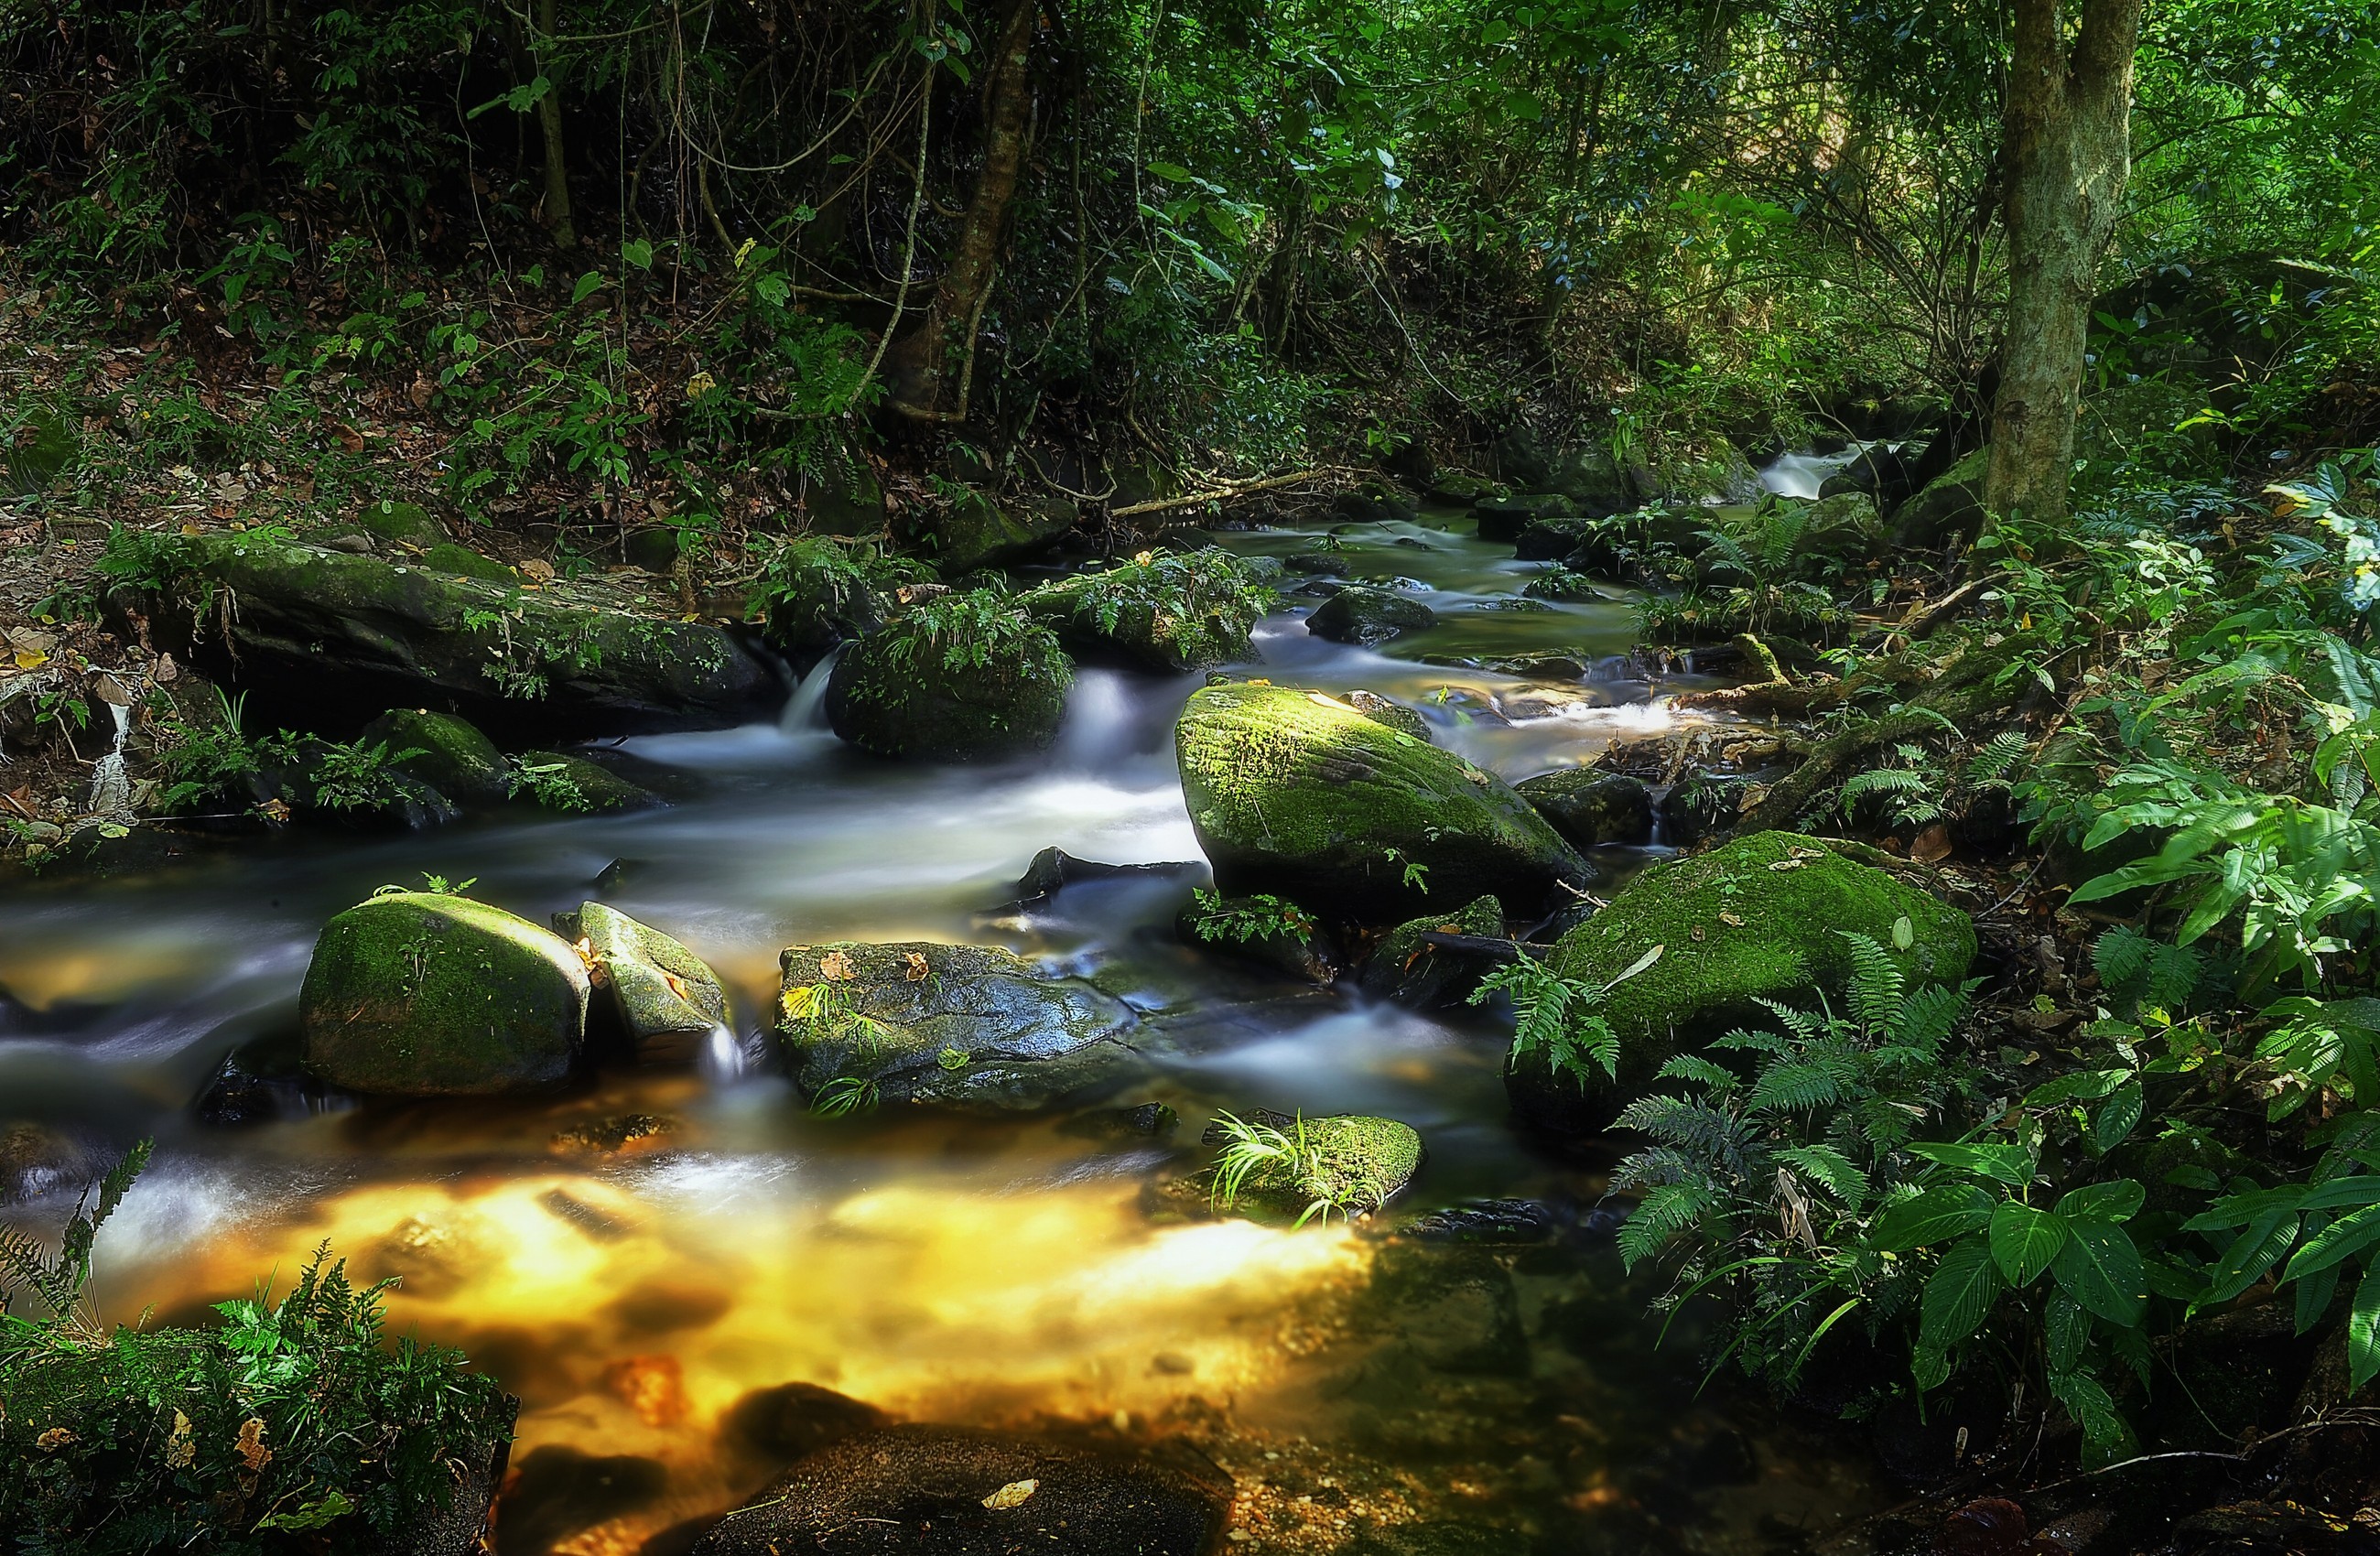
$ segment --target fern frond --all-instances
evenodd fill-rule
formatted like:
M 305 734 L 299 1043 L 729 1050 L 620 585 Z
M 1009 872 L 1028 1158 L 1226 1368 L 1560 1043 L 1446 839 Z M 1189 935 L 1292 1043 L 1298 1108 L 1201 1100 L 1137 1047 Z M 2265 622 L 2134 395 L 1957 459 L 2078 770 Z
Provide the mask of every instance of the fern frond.
M 1804 1175 L 1821 1185 L 1845 1207 L 1855 1209 L 1866 1198 L 1871 1187 L 1866 1174 L 1841 1152 L 1824 1144 L 1782 1149 L 1776 1153 L 1778 1159 L 1801 1170 Z
M 1840 1057 L 1824 1056 L 1809 1059 L 1780 1061 L 1762 1070 L 1744 1105 L 1748 1112 L 1803 1112 L 1840 1102 L 1847 1084 L 1855 1076 L 1855 1067 Z
M 2000 731 L 1976 751 L 1967 766 L 1966 776 L 1971 784 L 1981 785 L 2004 785 L 2030 747 L 2030 739 L 2022 733 L 2013 729 Z
M 1647 1193 L 1619 1231 L 1618 1241 L 1624 1266 L 1632 1270 L 1637 1263 L 1656 1254 L 1717 1206 L 1714 1197 L 1699 1184 L 1682 1183 L 1659 1186 Z
M 1873 1034 L 1888 1031 L 1902 1004 L 1906 984 L 1904 973 L 1890 954 L 1876 939 L 1858 932 L 1838 931 L 1848 942 L 1852 968 L 1851 1001 L 1853 1016 L 1863 1029 Z
M 1697 1055 L 1680 1054 L 1668 1061 L 1657 1074 L 1656 1079 L 1684 1079 L 1695 1081 L 1715 1093 L 1723 1095 L 1735 1089 L 1741 1085 L 1740 1077 L 1724 1067 Z
M 1902 1002 L 1897 1018 L 1888 1024 L 1888 1029 L 1898 1043 L 1916 1052 L 1929 1061 L 1938 1054 L 1965 1012 L 1967 1001 L 1963 991 L 1937 984 L 1927 984 L 1909 993 Z

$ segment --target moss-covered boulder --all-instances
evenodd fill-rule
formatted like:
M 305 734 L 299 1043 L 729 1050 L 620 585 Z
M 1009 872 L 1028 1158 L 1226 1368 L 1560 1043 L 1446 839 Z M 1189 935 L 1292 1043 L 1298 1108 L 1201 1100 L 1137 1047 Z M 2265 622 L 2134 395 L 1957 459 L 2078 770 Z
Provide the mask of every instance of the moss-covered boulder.
M 1012 602 L 986 591 L 939 598 L 845 649 L 830 675 L 825 700 L 829 720 L 839 737 L 880 756 L 945 761 L 994 760 L 1048 748 L 1058 735 L 1073 677 L 1072 667 L 1054 635 Z
M 450 707 L 482 725 L 555 735 L 725 727 L 764 716 L 780 705 L 785 690 L 778 675 L 719 626 L 641 616 L 572 600 L 557 590 L 528 591 L 436 570 L 417 562 L 390 562 L 250 531 L 176 539 L 169 575 L 152 588 L 128 589 L 111 602 L 119 614 L 139 614 L 156 645 L 204 671 L 269 693 L 278 714 L 332 719 L 364 707 Z M 220 608 L 226 592 L 237 601 L 237 611 Z
M 588 760 L 557 751 L 533 750 L 521 753 L 513 767 L 513 792 L 547 808 L 568 814 L 607 814 L 663 804 L 657 794 Z
M 1880 554 L 1891 537 L 1875 497 L 1867 492 L 1851 491 L 1822 498 L 1810 504 L 1803 517 L 1803 529 L 1794 550 L 1803 555 L 1831 557 L 1843 560 L 1862 560 Z
M 357 517 L 357 524 L 379 540 L 421 552 L 446 542 L 449 538 L 443 527 L 421 505 L 408 502 L 383 499 L 366 504 Z
M 1146 553 L 1104 571 L 1083 573 L 1038 588 L 1021 598 L 1026 612 L 1055 631 L 1062 646 L 1080 657 L 1118 659 L 1142 668 L 1178 673 L 1250 657 L 1249 633 L 1273 602 L 1273 593 L 1238 558 L 1220 548 L 1209 547 L 1190 553 Z
M 382 743 L 389 752 L 416 752 L 392 763 L 396 771 L 421 781 L 449 798 L 468 806 L 498 803 L 507 796 L 510 768 L 492 742 L 473 724 L 455 715 L 422 710 L 395 710 L 370 723 L 362 734 L 363 743 Z
M 1437 625 L 1436 614 L 1421 602 L 1386 589 L 1354 586 L 1341 590 L 1310 614 L 1305 624 L 1309 632 L 1340 642 L 1372 647 Z
M 1406 1004 L 1423 1006 L 1457 1003 L 1467 998 L 1493 964 L 1478 954 L 1436 945 L 1422 937 L 1430 932 L 1497 939 L 1507 932 L 1501 904 L 1492 895 L 1480 897 L 1452 915 L 1427 915 L 1403 922 L 1380 939 L 1366 955 L 1358 973 L 1358 984 L 1366 991 Z
M 591 964 L 593 980 L 616 1014 L 641 1064 L 685 1064 L 698 1058 L 712 1034 L 724 1028 L 728 1006 L 719 979 L 710 966 L 677 940 L 600 902 L 587 901 L 575 913 L 557 915 L 556 929 L 579 945 L 581 956 Z
M 1558 493 L 1547 492 L 1482 497 L 1473 504 L 1473 512 L 1478 539 L 1496 543 L 1513 543 L 1533 522 L 1569 520 L 1581 517 L 1569 499 Z
M 1968 454 L 1898 507 L 1893 515 L 1892 538 L 1895 545 L 1931 550 L 1948 543 L 1954 537 L 1973 531 L 1984 517 L 1983 493 L 1989 452 L 1987 446 Z
M 431 547 L 422 560 L 422 565 L 437 572 L 507 585 L 517 582 L 517 576 L 508 565 L 448 541 Z
M 1239 1183 L 1235 1192 L 1215 1199 L 1217 1207 L 1255 1220 L 1294 1220 L 1325 1203 L 1330 1216 L 1362 1216 L 1377 1210 L 1410 1184 L 1427 1155 L 1419 1133 L 1400 1121 L 1363 1114 L 1299 1119 L 1261 1110 L 1245 1121 L 1262 1144 L 1288 1147 L 1253 1168 Z M 1233 1133 L 1220 1121 L 1208 1126 L 1203 1138 L 1209 1145 L 1228 1147 Z
M 1358 689 L 1348 693 L 1344 700 L 1366 717 L 1426 743 L 1436 744 L 1427 720 L 1416 710 L 1386 697 L 1366 690 Z
M 1646 786 L 1636 778 L 1584 768 L 1569 768 L 1523 780 L 1514 788 L 1566 839 L 1581 850 L 1610 845 L 1643 845 L 1652 838 L 1654 805 Z
M 1525 913 L 1544 905 L 1562 881 L 1584 887 L 1596 871 L 1521 798 L 1497 777 L 1455 755 L 1374 721 L 1349 704 L 1321 693 L 1259 684 L 1227 684 L 1202 688 L 1190 699 L 1176 726 L 1177 757 L 1191 820 L 1222 891 L 1233 895 L 1269 892 L 1327 915 L 1378 925 L 1425 912 L 1448 912 L 1488 893 Z
M 1536 1125 L 1565 1131 L 1597 1128 L 1647 1087 L 1662 1064 L 1740 1025 L 1775 1019 L 1759 1000 L 1808 1000 L 1815 991 L 1839 1001 L 1853 970 L 1849 934 L 1867 935 L 1886 949 L 1912 983 L 1955 984 L 1965 977 L 1977 945 L 1967 914 L 1880 869 L 1843 857 L 1816 838 L 1767 831 L 1701 855 L 1658 865 L 1629 882 L 1598 914 L 1561 936 L 1552 965 L 1564 977 L 1608 986 L 1658 947 L 1659 958 L 1610 990 L 1602 1008 L 1621 1042 L 1616 1086 L 1551 1075 L 1536 1058 L 1507 1066 L 1506 1086 L 1518 1112 Z
M 911 547 L 947 578 L 958 578 L 970 572 L 1016 561 L 1049 548 L 1071 530 L 1079 517 L 1073 502 L 1053 496 L 1033 496 L 1003 501 L 979 491 L 968 490 L 955 501 L 910 525 L 905 536 Z
M 326 1083 L 366 1094 L 419 1097 L 499 1093 L 550 1085 L 565 1078 L 581 1048 L 590 985 L 587 968 L 569 944 L 544 929 L 489 905 L 459 896 L 423 893 L 381 894 L 330 919 L 319 937 L 299 994 L 305 1068 Z
M 1136 1022 L 1128 1005 L 1079 979 L 1045 976 L 1028 960 L 1005 950 L 918 942 L 887 943 L 839 942 L 791 946 L 783 952 L 776 1027 L 796 1085 L 814 1104 L 831 1108 L 905 1101 L 988 1111 L 1028 1111 L 1093 1099 L 1141 1074 L 1139 1055 L 1123 1040 Z

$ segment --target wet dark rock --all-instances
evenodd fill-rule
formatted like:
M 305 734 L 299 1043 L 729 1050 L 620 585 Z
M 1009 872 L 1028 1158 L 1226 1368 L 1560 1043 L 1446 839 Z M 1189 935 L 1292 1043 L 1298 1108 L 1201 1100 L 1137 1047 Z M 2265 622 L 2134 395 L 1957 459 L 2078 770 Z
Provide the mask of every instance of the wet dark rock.
M 1900 1391 L 1885 1400 L 1872 1420 L 1869 1436 L 1880 1465 L 1894 1480 L 1912 1489 L 1926 1489 L 1947 1483 L 1975 1460 L 1987 1458 L 1998 1443 L 2007 1420 L 2009 1400 L 1993 1378 L 1980 1372 L 1968 1372 L 1925 1395 L 1922 1403 Z
M 1318 984 L 1330 984 L 1339 975 L 1338 951 L 1318 923 L 1301 930 L 1277 920 L 1277 915 L 1244 898 L 1224 898 L 1210 907 L 1194 902 L 1176 916 L 1176 934 L 1183 943 L 1208 954 L 1258 966 L 1288 978 Z M 1235 910 L 1253 910 L 1252 918 L 1276 919 L 1256 933 L 1225 927 L 1216 920 L 1229 918 Z
M 1376 723 L 1335 698 L 1280 687 L 1228 683 L 1194 693 L 1176 725 L 1177 754 L 1191 820 L 1224 893 L 1281 894 L 1318 913 L 1376 924 L 1458 908 L 1482 895 L 1494 894 L 1511 910 L 1531 914 L 1565 881 L 1584 886 L 1596 878 L 1594 869 L 1500 780 L 1463 760 Z
M 322 1111 L 328 1094 L 319 1082 L 291 1066 L 268 1063 L 261 1057 L 245 1051 L 228 1055 L 194 1108 L 200 1121 L 213 1127 L 237 1128 L 304 1119 Z
M 1513 787 L 1560 833 L 1579 849 L 1612 845 L 1642 845 L 1652 838 L 1654 808 L 1649 792 L 1638 778 L 1585 768 L 1569 768 L 1523 780 Z
M 1502 906 L 1494 895 L 1483 895 L 1452 915 L 1427 916 L 1403 922 L 1382 938 L 1366 955 L 1359 970 L 1358 984 L 1367 992 L 1419 1008 L 1463 1003 L 1499 959 L 1477 952 L 1435 944 L 1422 937 L 1431 932 L 1492 940 L 1506 933 Z
M 307 1069 L 321 1080 L 366 1095 L 432 1096 L 497 1093 L 550 1085 L 566 1076 L 580 1049 L 590 987 L 586 969 L 568 943 L 525 919 L 469 898 L 424 893 L 381 894 L 332 918 L 318 939 L 299 997 Z
M 1910 492 L 1909 468 L 1900 454 L 1890 444 L 1878 443 L 1868 448 L 1823 482 L 1818 494 L 1822 500 L 1848 493 L 1863 493 L 1871 496 L 1880 507 L 1888 507 L 1906 497 Z
M 1300 553 L 1282 558 L 1282 565 L 1290 572 L 1315 577 L 1345 577 L 1353 571 L 1352 562 L 1343 554 L 1337 553 Z
M 589 900 L 575 913 L 556 915 L 556 929 L 565 939 L 580 944 L 602 999 L 625 1029 L 638 1061 L 646 1064 L 689 1064 L 697 1061 L 713 1033 L 723 1030 L 727 1015 L 725 995 L 715 971 L 680 942 L 601 903 Z
M 1964 456 L 1893 512 L 1893 541 L 1896 545 L 1921 550 L 1935 550 L 1973 530 L 1984 517 L 1983 491 L 1989 449 L 1978 449 Z
M 2159 1391 L 2141 1425 L 2143 1439 L 2165 1452 L 2229 1451 L 2235 1443 L 2265 1436 L 2292 1423 L 2299 1396 L 2314 1366 L 2319 1337 L 2297 1334 L 2293 1303 L 2272 1301 L 2192 1320 L 2172 1337 L 2169 1362 L 2178 1389 Z
M 1417 516 L 1417 508 L 1409 498 L 1373 482 L 1359 490 L 1341 492 L 1332 501 L 1331 510 L 1336 517 L 1354 523 L 1376 523 L 1411 520 Z
M 720 1433 L 723 1445 L 750 1458 L 782 1468 L 855 1435 L 889 1427 L 892 1418 L 875 1406 L 815 1384 L 796 1381 L 751 1391 L 737 1400 L 721 1419 Z
M 515 1465 L 505 1484 L 496 1517 L 495 1556 L 540 1556 L 577 1533 L 655 1502 L 667 1489 L 667 1468 L 657 1460 L 633 1455 L 595 1456 L 567 1446 L 547 1445 L 531 1451 Z
M 1675 847 L 1689 848 L 1706 838 L 1733 825 L 1757 789 L 1766 787 L 1762 775 L 1721 773 L 1693 770 L 1664 790 L 1657 805 L 1665 842 Z
M 677 1121 L 663 1115 L 637 1112 L 613 1115 L 558 1130 L 548 1138 L 547 1150 L 564 1156 L 614 1157 L 661 1149 L 678 1130 Z
M 878 944 L 844 942 L 788 947 L 783 953 L 778 1029 L 798 1088 L 815 1100 L 837 1082 L 870 1088 L 875 1100 L 1002 1112 L 1038 1110 L 1111 1091 L 1143 1073 L 1143 1063 L 1123 1039 L 1136 1023 L 1131 1008 L 1080 979 L 1046 976 L 1023 957 L 1003 950 L 917 942 Z
M 1345 700 L 1368 719 L 1427 743 L 1435 743 L 1428 723 L 1417 711 L 1376 693 L 1360 689 L 1348 692 Z
M 29 1120 L 0 1123 L 0 1206 L 27 1203 L 54 1196 L 76 1194 L 105 1174 L 119 1155 L 95 1134 L 69 1126 Z
M 1472 506 L 1479 540 L 1495 543 L 1512 543 L 1535 522 L 1569 519 L 1580 517 L 1569 500 L 1558 493 L 1544 492 L 1521 495 L 1481 498 Z
M 1128 1138 L 1160 1139 L 1170 1137 L 1179 1125 L 1177 1112 L 1168 1104 L 1154 1101 L 1133 1105 L 1092 1110 L 1071 1116 L 1059 1125 L 1059 1133 L 1074 1137 L 1121 1139 Z
M 982 492 L 971 491 L 934 512 L 917 511 L 905 529 L 905 538 L 946 578 L 955 579 L 978 569 L 1002 566 L 1049 549 L 1073 529 L 1079 516 L 1073 502 L 1051 495 L 1028 496 L 1011 501 L 997 500 Z
M 830 722 L 838 736 L 879 756 L 941 761 L 996 760 L 1047 748 L 1056 738 L 1073 681 L 1072 670 L 1053 634 L 1037 625 L 1023 634 L 1020 646 L 1009 646 L 978 663 L 936 638 L 922 612 L 844 648 L 828 681 L 825 703 Z
M 1189 862 L 1160 862 L 1121 865 L 1081 859 L 1052 845 L 1037 854 L 1016 883 L 1012 907 L 1032 908 L 1045 906 L 1067 886 L 1087 881 L 1138 879 L 1145 880 L 1167 880 L 1195 872 L 1198 867 Z
M 425 710 L 395 710 L 382 715 L 365 727 L 360 741 L 383 746 L 392 756 L 410 750 L 417 754 L 394 760 L 395 770 L 425 784 L 454 801 L 468 806 L 498 804 L 507 796 L 508 766 L 492 742 L 471 723 L 456 716 Z
M 1880 554 L 1889 541 L 1889 527 L 1886 524 L 1876 499 L 1865 491 L 1852 491 L 1828 496 L 1811 504 L 1804 515 L 1805 527 L 1794 549 L 1802 557 L 1829 557 L 1845 562 L 1860 562 Z
M 2338 1528 L 2339 1521 L 2291 1501 L 2241 1501 L 2196 1513 L 2176 1524 L 2165 1550 L 2175 1556 L 2370 1556 L 2380 1550 L 2380 1536 L 2368 1525 Z
M 1228 1484 L 1142 1459 L 1098 1454 L 1041 1441 L 938 1427 L 905 1426 L 852 1436 L 796 1464 L 750 1507 L 727 1514 L 695 1549 L 703 1556 L 763 1556 L 797 1550 L 820 1556 L 1008 1556 L 1026 1550 L 1055 1556 L 1204 1556 L 1215 1541 L 1228 1508 Z
M 1549 1209 L 1537 1201 L 1523 1199 L 1485 1199 L 1465 1202 L 1416 1216 L 1395 1228 L 1399 1236 L 1421 1242 L 1497 1246 L 1529 1246 L 1551 1241 L 1558 1229 L 1557 1219 Z
M 1443 505 L 1468 506 L 1493 493 L 1493 483 L 1467 472 L 1440 473 L 1427 492 L 1427 500 Z
M 536 750 L 523 752 L 516 760 L 524 778 L 519 793 L 546 808 L 568 813 L 607 814 L 663 804 L 662 797 L 650 790 L 582 757 L 554 751 Z
M 1308 615 L 1305 626 L 1310 633 L 1340 642 L 1373 647 L 1437 625 L 1436 613 L 1421 602 L 1387 590 L 1352 587 L 1340 591 Z

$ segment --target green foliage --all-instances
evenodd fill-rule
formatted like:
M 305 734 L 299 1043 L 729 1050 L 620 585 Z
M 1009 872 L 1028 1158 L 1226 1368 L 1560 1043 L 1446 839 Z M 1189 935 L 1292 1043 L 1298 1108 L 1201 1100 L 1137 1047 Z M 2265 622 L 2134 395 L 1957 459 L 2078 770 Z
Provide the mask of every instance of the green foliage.
M 146 1142 L 105 1176 L 95 1207 L 71 1220 L 55 1259 L 17 1232 L 0 1236 L 0 1289 L 38 1297 L 49 1313 L 37 1319 L 0 1308 L 0 1450 L 14 1469 L 0 1480 L 0 1536 L 25 1551 L 128 1556 L 196 1549 L 249 1556 L 288 1549 L 279 1532 L 326 1531 L 334 1544 L 404 1543 L 472 1485 L 457 1467 L 486 1472 L 516 1409 L 492 1378 L 467 1370 L 460 1354 L 384 1334 L 381 1296 L 392 1282 L 358 1291 L 320 1248 L 286 1295 L 219 1303 L 220 1327 L 103 1330 L 82 1296 L 93 1238 L 149 1158 Z
M 396 781 L 398 764 L 427 753 L 416 747 L 392 752 L 384 742 L 323 742 L 312 751 L 307 776 L 314 787 L 313 803 L 322 810 L 376 810 L 402 797 L 404 792 Z
M 1111 640 L 1122 632 L 1162 653 L 1169 663 L 1188 668 L 1223 663 L 1245 654 L 1249 631 L 1275 602 L 1275 593 L 1233 553 L 1213 546 L 1184 552 L 1143 552 L 1129 561 L 1050 585 L 1025 598 L 1027 610 L 1075 622 Z
M 1658 946 L 1609 983 L 1599 984 L 1561 976 L 1548 963 L 1524 954 L 1490 971 L 1468 998 L 1475 1005 L 1503 994 L 1511 999 L 1516 1017 L 1511 1059 L 1537 1058 L 1553 1072 L 1583 1087 L 1592 1083 L 1595 1069 L 1600 1069 L 1606 1081 L 1616 1078 L 1620 1049 L 1620 1037 L 1598 1010 L 1609 991 L 1654 965 L 1663 950 Z
M 594 803 L 580 788 L 565 762 L 516 759 L 511 763 L 506 775 L 507 795 L 514 797 L 528 796 L 533 802 L 547 808 L 566 813 L 589 813 L 594 809 Z
M 1332 1213 L 1346 1219 L 1375 1210 L 1386 1202 L 1390 1187 L 1364 1171 L 1350 1176 L 1338 1154 L 1314 1137 L 1301 1112 L 1286 1130 L 1224 1112 L 1214 1121 L 1224 1139 L 1210 1175 L 1210 1204 L 1224 1209 L 1235 1208 L 1257 1182 L 1305 1201 L 1293 1224 L 1300 1229 L 1312 1221 L 1327 1223 Z
M 1071 664 L 1049 631 L 1031 617 L 1014 599 L 989 590 L 942 595 L 914 608 L 891 629 L 895 636 L 891 654 L 897 664 L 913 670 L 935 663 L 951 671 L 997 669 L 1010 679 L 1071 678 Z
M 1200 939 L 1209 942 L 1226 941 L 1241 944 L 1283 937 L 1302 945 L 1309 943 L 1318 928 L 1318 920 L 1294 904 L 1276 896 L 1263 893 L 1228 899 L 1205 887 L 1194 889 L 1193 924 Z

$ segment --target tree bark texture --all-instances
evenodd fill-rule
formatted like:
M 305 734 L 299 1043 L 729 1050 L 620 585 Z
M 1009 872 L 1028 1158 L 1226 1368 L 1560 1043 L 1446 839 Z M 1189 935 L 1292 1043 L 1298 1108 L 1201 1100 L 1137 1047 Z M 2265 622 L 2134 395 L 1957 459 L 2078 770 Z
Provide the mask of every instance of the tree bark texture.
M 543 216 L 557 244 L 566 249 L 576 246 L 577 238 L 571 208 L 564 140 L 559 62 L 554 56 L 554 39 L 557 30 L 558 0 L 540 0 L 532 54 L 539 69 L 548 79 L 548 89 L 536 103 L 542 136 L 544 185 Z
M 1026 153 L 1032 95 L 1029 66 L 1038 11 L 1038 0 L 1010 0 L 1002 19 L 986 86 L 986 129 L 983 164 L 955 244 L 921 326 L 893 346 L 891 371 L 893 409 L 920 419 L 954 419 L 964 417 L 965 407 L 945 408 L 946 389 L 953 374 L 966 378 L 976 346 L 975 334 L 998 267 L 1000 249 Z
M 2003 114 L 2004 213 L 2012 272 L 1984 500 L 1993 513 L 2054 523 L 2066 517 L 2080 391 L 2098 265 L 2119 213 L 2129 172 L 2130 110 L 2135 50 L 2144 0 L 2079 0 L 2080 20 L 2070 43 L 2067 0 L 2011 0 L 2012 58 Z

